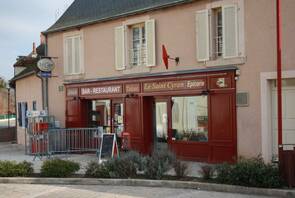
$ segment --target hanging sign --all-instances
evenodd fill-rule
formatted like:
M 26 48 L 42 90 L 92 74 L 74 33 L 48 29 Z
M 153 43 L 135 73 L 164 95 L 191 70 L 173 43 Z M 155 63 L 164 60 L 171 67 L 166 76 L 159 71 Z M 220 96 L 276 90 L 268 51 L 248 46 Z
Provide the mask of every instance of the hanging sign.
M 102 139 L 101 145 L 100 149 L 99 160 L 100 161 L 104 159 L 109 159 L 114 157 L 114 156 L 119 154 L 117 142 L 116 138 L 116 134 L 103 134 Z
M 41 71 L 40 74 L 41 77 L 44 78 L 51 78 L 52 77 L 52 73 L 50 72 L 45 72 Z
M 41 70 L 39 71 L 46 72 L 51 72 L 54 68 L 54 63 L 51 59 L 47 58 L 43 58 L 45 59 L 40 59 L 37 63 L 37 67 Z

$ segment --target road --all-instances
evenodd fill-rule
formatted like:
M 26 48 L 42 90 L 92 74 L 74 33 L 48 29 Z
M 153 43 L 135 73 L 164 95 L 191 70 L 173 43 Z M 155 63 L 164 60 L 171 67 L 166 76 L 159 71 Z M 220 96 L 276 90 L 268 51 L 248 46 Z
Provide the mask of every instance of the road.
M 262 196 L 247 195 L 243 195 L 226 193 L 210 192 L 194 190 L 179 189 L 161 188 L 134 187 L 112 186 L 63 186 L 41 185 L 34 185 L 12 184 L 0 184 L 0 198 L 6 198 L 10 197 L 17 198 L 79 198 L 92 198 L 96 197 L 109 198 L 158 198 L 156 197 L 165 198 L 267 198 Z

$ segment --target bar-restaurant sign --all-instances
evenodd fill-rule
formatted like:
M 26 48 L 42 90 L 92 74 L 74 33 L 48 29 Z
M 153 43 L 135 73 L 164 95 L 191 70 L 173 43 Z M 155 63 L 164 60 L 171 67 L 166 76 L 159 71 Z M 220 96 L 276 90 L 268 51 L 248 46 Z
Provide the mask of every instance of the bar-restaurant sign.
M 206 84 L 204 79 L 195 79 L 197 80 L 193 80 L 171 81 L 167 81 L 151 82 L 145 83 L 143 84 L 143 88 L 144 92 L 163 91 L 184 90 L 182 89 L 200 89 L 205 87 L 205 83 Z
M 122 85 L 109 85 L 111 86 L 107 86 L 91 87 L 86 87 L 80 88 L 80 92 L 82 96 L 89 95 L 95 95 L 112 94 L 117 94 L 122 93 Z

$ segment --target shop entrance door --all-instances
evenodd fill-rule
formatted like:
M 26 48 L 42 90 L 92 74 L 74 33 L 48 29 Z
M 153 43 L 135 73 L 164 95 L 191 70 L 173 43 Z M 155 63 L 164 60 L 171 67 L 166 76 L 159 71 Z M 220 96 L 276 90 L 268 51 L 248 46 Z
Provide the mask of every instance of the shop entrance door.
M 121 143 L 122 133 L 124 130 L 124 105 L 123 100 L 117 99 L 113 100 L 112 101 L 112 132 L 116 134 L 117 136 L 117 140 L 119 145 L 119 149 L 121 147 Z
M 158 150 L 167 149 L 168 147 L 168 112 L 167 105 L 168 107 L 168 102 L 164 100 L 157 100 L 155 101 L 154 116 L 154 149 Z

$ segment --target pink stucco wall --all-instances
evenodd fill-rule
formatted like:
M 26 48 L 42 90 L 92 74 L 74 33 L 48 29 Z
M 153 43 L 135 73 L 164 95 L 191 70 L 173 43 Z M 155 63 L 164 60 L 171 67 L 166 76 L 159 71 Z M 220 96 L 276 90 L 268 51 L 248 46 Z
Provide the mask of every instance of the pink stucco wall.
M 17 103 L 20 102 L 27 102 L 28 106 L 28 110 L 32 110 L 32 105 L 33 101 L 37 101 L 37 110 L 42 110 L 42 89 L 41 80 L 37 77 L 33 75 L 24 78 L 16 81 L 16 99 Z M 17 124 L 17 140 L 18 144 L 25 144 L 25 128 L 21 127 Z M 16 107 L 17 112 L 16 113 L 18 116 L 18 108 Z
M 211 64 L 205 65 L 196 61 L 196 53 L 195 16 L 197 10 L 205 8 L 206 4 L 215 1 L 211 0 L 204 0 L 180 6 L 128 17 L 112 21 L 91 25 L 83 27 L 79 30 L 71 30 L 83 32 L 84 38 L 84 56 L 85 73 L 78 78 L 87 79 L 123 75 L 124 72 L 115 70 L 114 47 L 114 28 L 129 20 L 142 17 L 156 19 L 156 32 L 157 66 L 152 68 L 149 72 L 157 72 L 166 71 L 161 60 L 161 45 L 165 44 L 171 56 L 180 56 L 180 64 L 176 67 L 172 62 L 169 71 L 192 69 L 202 68 Z M 266 72 L 275 71 L 276 67 L 276 45 L 275 0 L 244 0 L 245 44 L 245 49 L 246 53 L 244 58 L 224 62 L 221 64 L 235 64 L 241 69 L 241 75 L 237 83 L 237 92 L 245 91 L 250 93 L 249 107 L 238 107 L 237 113 L 238 127 L 238 154 L 244 156 L 254 156 L 261 153 L 261 129 L 260 96 L 260 72 Z M 49 111 L 57 117 L 64 126 L 65 118 L 65 93 L 59 91 L 58 87 L 63 85 L 63 80 L 69 78 L 63 76 L 63 36 L 64 32 L 53 33 L 48 35 L 48 49 L 49 56 L 58 57 L 54 74 L 59 78 L 52 78 L 49 82 Z M 295 70 L 295 55 L 295 40 L 293 36 L 295 33 L 295 26 L 293 22 L 295 19 L 295 0 L 283 0 L 282 5 L 283 29 L 283 66 L 284 70 Z

